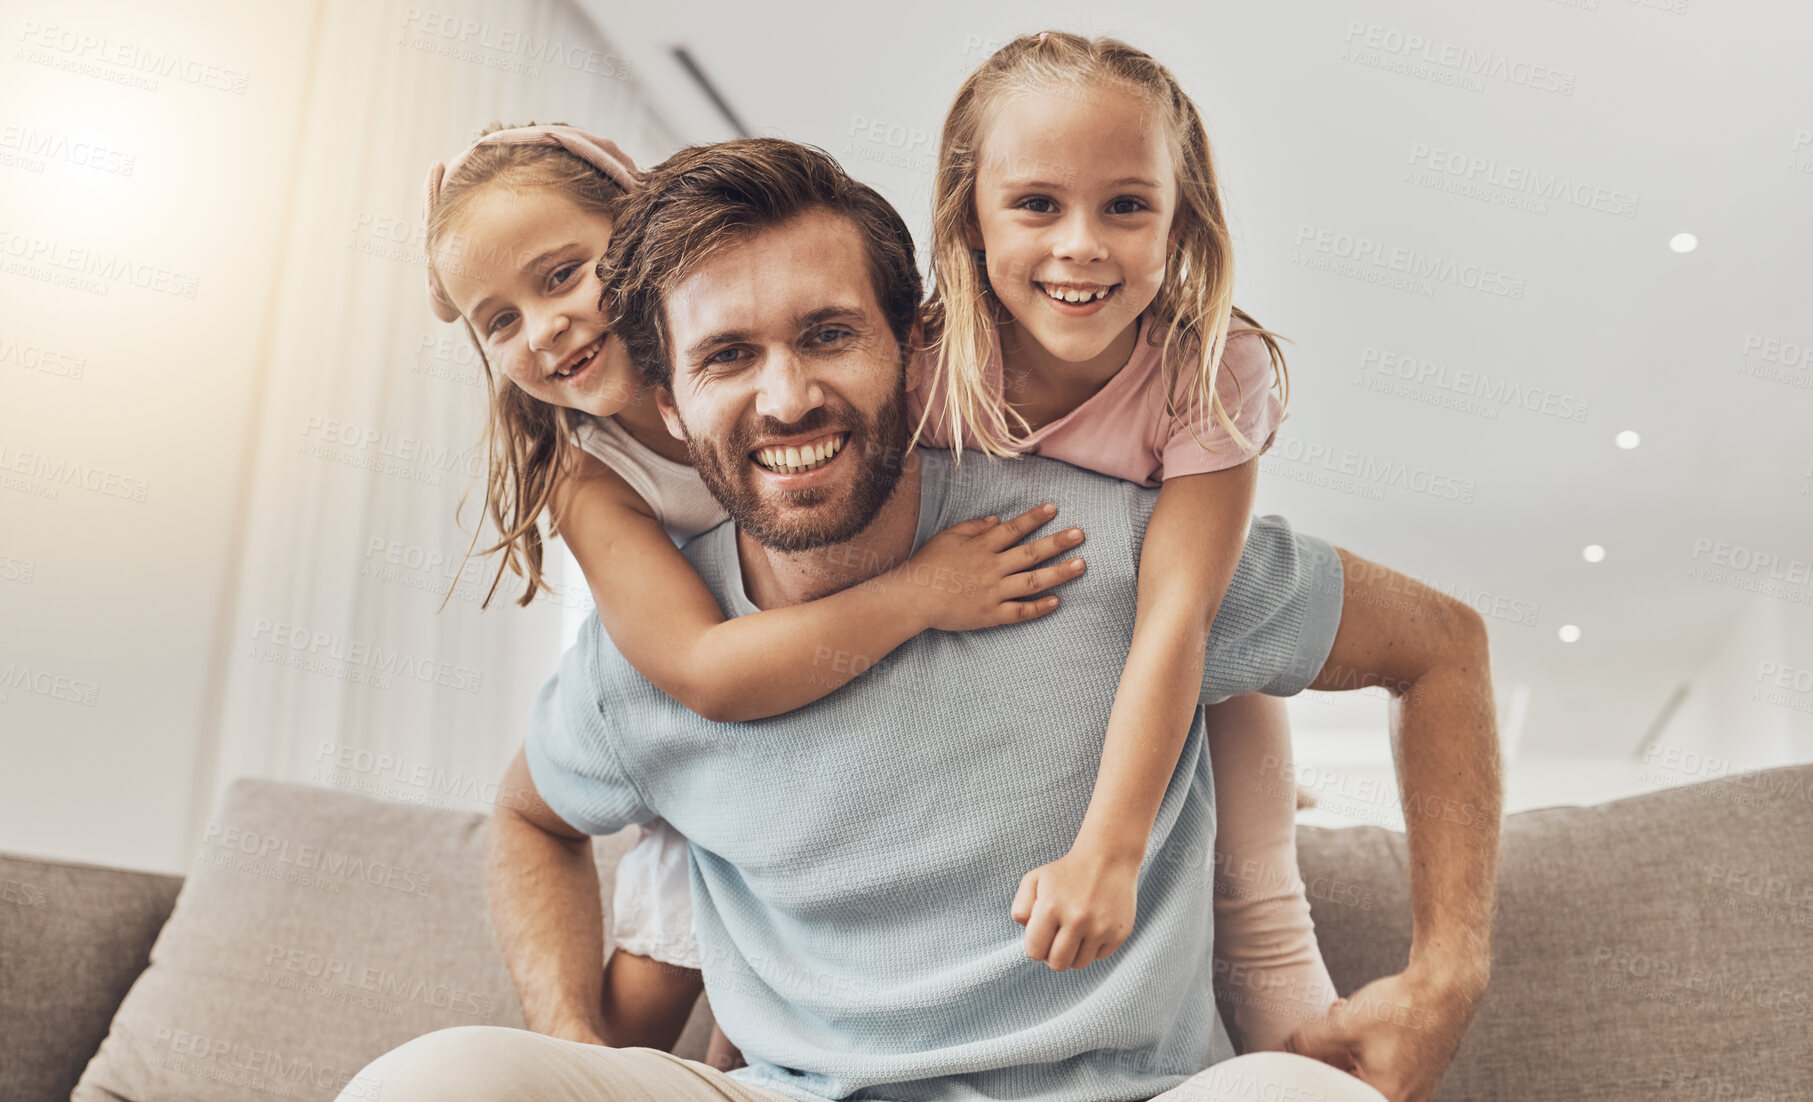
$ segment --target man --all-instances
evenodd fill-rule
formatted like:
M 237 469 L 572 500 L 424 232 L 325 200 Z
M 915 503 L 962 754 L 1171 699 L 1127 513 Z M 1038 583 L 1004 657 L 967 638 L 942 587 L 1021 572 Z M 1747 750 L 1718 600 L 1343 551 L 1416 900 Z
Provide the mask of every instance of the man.
M 755 723 L 717 724 L 689 713 L 633 671 L 592 619 L 536 702 L 528 738 L 505 781 L 530 798 L 496 813 L 490 873 L 497 927 L 533 1033 L 477 1027 L 431 1033 L 378 1060 L 356 1081 L 381 1083 L 382 1098 L 734 1099 L 738 1102 L 1000 1099 L 1087 1102 L 1203 1093 L 1201 1071 L 1233 1054 L 1211 994 L 1213 797 L 1200 711 L 1157 816 L 1140 876 L 1138 925 L 1113 957 L 1081 970 L 1054 970 L 1032 962 L 1008 908 L 1022 875 L 1065 851 L 1089 802 L 1106 722 L 1133 627 L 1139 543 L 1157 493 L 1036 456 L 1007 461 L 907 448 L 906 373 L 920 291 L 910 237 L 892 208 L 816 150 L 757 138 L 685 151 L 654 170 L 619 218 L 612 244 L 611 322 L 653 384 L 664 418 L 731 519 L 684 549 L 729 616 L 792 604 L 860 583 L 904 562 L 932 533 L 968 516 L 1011 516 L 1048 499 L 1088 535 L 1089 566 L 1054 615 L 976 633 L 923 632 L 846 686 L 806 708 Z M 1484 625 L 1469 608 L 1265 517 L 1257 520 L 1212 630 L 1202 698 L 1382 684 L 1399 697 L 1399 771 L 1406 804 L 1465 807 L 1467 816 L 1409 815 L 1415 936 L 1406 972 L 1374 982 L 1292 1038 L 1296 1050 L 1354 1071 L 1398 1102 L 1429 1098 L 1486 986 L 1500 798 Z M 598 1048 L 602 929 L 588 838 L 660 815 L 690 838 L 695 924 L 715 1014 L 750 1065 L 731 1074 L 647 1048 Z M 808 475 L 775 476 L 755 453 L 834 435 L 845 441 L 834 458 Z

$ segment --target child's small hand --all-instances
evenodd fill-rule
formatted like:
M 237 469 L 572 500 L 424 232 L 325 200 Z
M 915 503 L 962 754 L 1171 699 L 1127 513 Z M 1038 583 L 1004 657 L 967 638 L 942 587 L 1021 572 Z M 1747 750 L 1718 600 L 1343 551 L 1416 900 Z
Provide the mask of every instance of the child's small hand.
M 1021 545 L 1020 539 L 1056 515 L 1056 506 L 1046 503 L 1003 523 L 993 516 L 961 522 L 934 535 L 906 562 L 902 580 L 914 584 L 901 587 L 930 628 L 951 631 L 972 630 L 1033 619 L 1054 610 L 1059 602 L 1054 594 L 1031 600 L 1041 592 L 1080 575 L 1085 567 L 1078 557 L 1034 570 L 1035 565 L 1082 542 L 1081 529 L 1067 529 Z
M 1055 971 L 1084 967 L 1115 952 L 1131 933 L 1136 915 L 1137 876 L 1140 862 L 1132 858 L 1109 857 L 1073 849 L 1062 858 L 1032 870 L 1023 877 L 1010 910 L 1015 921 L 1026 926 L 1025 947 L 1029 958 L 1047 963 Z

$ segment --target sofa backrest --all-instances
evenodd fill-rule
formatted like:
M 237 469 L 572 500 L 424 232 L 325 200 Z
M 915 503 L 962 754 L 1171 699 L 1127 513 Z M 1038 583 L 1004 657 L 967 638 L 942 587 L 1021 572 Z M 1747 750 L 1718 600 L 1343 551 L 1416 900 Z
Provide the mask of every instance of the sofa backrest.
M 1501 847 L 1491 985 L 1436 1096 L 1439 1100 L 1656 1099 L 1780 1100 L 1813 1098 L 1813 766 L 1746 773 L 1602 804 L 1528 811 L 1506 817 Z M 1383 828 L 1299 831 L 1299 855 L 1325 960 L 1340 993 L 1403 969 L 1409 953 L 1410 922 L 1406 836 Z M 1432 813 L 1465 816 L 1465 808 L 1429 806 Z
M 1546 809 L 1509 816 L 1504 829 L 1492 987 L 1437 1098 L 1449 1099 L 1813 1097 L 1809 1076 L 1813 898 L 1813 766 L 1731 777 L 1597 806 Z M 346 1075 L 410 1035 L 476 1020 L 515 1025 L 522 1021 L 485 914 L 481 815 L 392 803 L 328 788 L 248 780 L 231 787 L 172 916 L 75 1097 L 150 1102 L 244 1097 L 246 1084 L 219 1073 L 243 1054 L 261 1053 L 290 1097 L 331 1099 Z M 167 877 L 0 857 L 0 879 L 19 886 L 0 913 L 0 1036 L 6 1037 L 0 1098 L 67 1098 L 73 1070 L 85 1062 L 123 989 L 141 971 L 147 942 L 178 883 Z M 1342 993 L 1403 968 L 1410 942 L 1405 837 L 1379 828 L 1302 829 L 1299 855 L 1327 965 Z M 594 842 L 606 908 L 616 861 L 635 839 L 635 829 Z M 710 1014 L 702 1001 L 677 1052 L 700 1059 Z M 335 988 L 349 969 L 366 969 L 370 999 Z M 357 859 L 361 873 L 329 872 L 324 855 Z M 461 991 L 459 1005 L 432 992 Z
M 65 1099 L 107 1032 L 119 1004 L 146 965 L 151 948 L 183 884 L 180 877 L 0 854 L 0 1050 L 0 1100 Z

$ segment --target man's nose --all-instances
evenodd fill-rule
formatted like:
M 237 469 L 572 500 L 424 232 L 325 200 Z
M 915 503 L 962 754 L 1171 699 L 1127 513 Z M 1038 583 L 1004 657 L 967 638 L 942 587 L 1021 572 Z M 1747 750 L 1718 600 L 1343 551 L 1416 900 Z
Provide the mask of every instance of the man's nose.
M 786 350 L 769 357 L 762 368 L 755 410 L 760 414 L 787 423 L 798 421 L 811 410 L 823 404 L 823 390 L 797 352 Z

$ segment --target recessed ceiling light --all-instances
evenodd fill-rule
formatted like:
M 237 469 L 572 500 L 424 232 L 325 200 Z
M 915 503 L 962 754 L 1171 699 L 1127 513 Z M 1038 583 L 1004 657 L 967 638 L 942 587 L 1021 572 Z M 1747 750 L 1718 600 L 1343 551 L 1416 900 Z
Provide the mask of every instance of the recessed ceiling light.
M 1675 235 L 1670 239 L 1669 246 L 1671 250 L 1677 253 L 1686 253 L 1694 251 L 1697 247 L 1697 236 L 1691 233 L 1680 233 Z
M 1615 438 L 1616 445 L 1621 449 L 1630 450 L 1639 446 L 1642 438 L 1638 432 L 1631 430 L 1625 430 L 1618 433 Z
M 1581 636 L 1581 630 L 1578 626 L 1570 624 L 1559 627 L 1558 636 L 1563 643 L 1572 643 L 1578 641 Z
M 1603 561 L 1607 555 L 1604 546 L 1593 544 L 1585 547 L 1582 552 L 1583 559 L 1589 563 L 1598 563 Z

